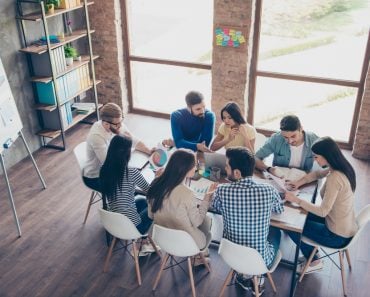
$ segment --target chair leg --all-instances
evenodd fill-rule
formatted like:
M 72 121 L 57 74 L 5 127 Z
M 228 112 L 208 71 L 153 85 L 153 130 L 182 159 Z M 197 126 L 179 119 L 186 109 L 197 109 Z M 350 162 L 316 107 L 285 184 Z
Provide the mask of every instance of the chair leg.
M 301 282 L 304 276 L 307 269 L 311 263 L 313 258 L 317 251 L 318 247 L 316 246 L 315 245 L 314 249 L 311 254 L 302 272 L 301 273 L 299 280 L 299 282 Z
M 134 256 L 135 265 L 136 273 L 138 281 L 139 286 L 141 286 L 142 283 L 140 269 L 138 256 L 138 252 L 135 239 L 134 241 L 133 239 L 132 244 Z
M 275 284 L 272 278 L 271 273 L 270 274 L 268 271 L 267 276 L 273 289 L 274 293 L 278 292 L 277 291 Z
M 154 285 L 152 289 L 153 291 L 157 289 L 156 288 L 159 282 L 161 275 L 168 260 L 169 256 L 169 254 L 166 254 L 162 261 L 159 272 L 158 272 Z
M 210 267 L 205 258 L 204 254 L 201 252 L 200 251 L 199 255 L 201 258 L 209 273 L 210 271 L 211 273 Z
M 342 280 L 342 284 L 343 292 L 344 296 L 348 296 L 346 295 L 345 278 L 344 263 L 343 259 L 343 255 L 342 251 L 339 251 L 338 256 L 339 254 L 340 266 Z
M 85 224 L 87 220 L 87 218 L 89 214 L 90 209 L 95 197 L 96 193 L 95 191 L 92 191 L 88 205 L 85 215 L 84 219 L 83 224 Z
M 350 257 L 349 250 L 347 249 L 343 250 L 345 251 L 346 258 L 348 263 L 349 269 L 352 270 L 352 267 Z
M 233 269 L 231 269 L 226 278 L 222 287 L 221 291 L 219 295 L 219 297 L 222 297 L 225 290 L 227 286 L 227 285 L 230 281 L 233 274 Z
M 189 256 L 187 260 L 188 264 L 189 274 L 191 285 L 192 293 L 192 297 L 196 297 L 196 294 L 194 281 L 192 267 L 191 259 Z
M 162 258 L 161 252 L 158 250 L 156 245 L 152 239 L 150 235 L 148 235 L 148 239 L 151 244 L 153 247 L 157 255 L 161 258 Z
M 106 258 L 103 269 L 103 272 L 106 272 L 108 267 L 109 262 L 113 251 L 114 246 L 116 242 L 116 238 L 114 236 L 113 239 L 109 248 L 107 257 Z
M 258 282 L 258 278 L 255 274 L 255 276 L 253 276 L 253 280 L 255 291 L 255 296 L 259 296 L 259 289 Z

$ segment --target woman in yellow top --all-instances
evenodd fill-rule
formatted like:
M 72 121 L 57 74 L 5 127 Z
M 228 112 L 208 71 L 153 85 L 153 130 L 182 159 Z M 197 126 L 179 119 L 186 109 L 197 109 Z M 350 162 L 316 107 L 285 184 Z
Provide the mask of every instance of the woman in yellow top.
M 356 186 L 356 177 L 355 172 L 351 164 L 347 161 L 334 140 L 329 137 L 322 137 L 315 141 L 311 148 L 317 163 L 322 167 L 328 169 L 321 171 L 315 171 L 308 174 L 304 177 L 296 182 L 289 183 L 292 189 L 296 189 L 302 185 L 326 176 L 326 180 L 320 192 L 322 199 L 321 205 L 314 204 L 301 199 L 291 192 L 286 192 L 285 199 L 298 204 L 309 213 L 303 232 L 303 235 L 323 245 L 334 248 L 341 248 L 347 245 L 358 230 L 354 209 L 354 193 Z M 313 272 L 322 269 L 323 264 L 316 254 L 306 272 L 307 273 Z M 302 242 L 300 247 L 302 252 L 307 260 L 315 248 Z M 297 244 L 300 241 L 296 235 L 288 234 Z
M 254 127 L 248 124 L 243 117 L 239 106 L 236 103 L 232 102 L 226 105 L 221 111 L 221 118 L 223 122 L 220 126 L 216 137 L 213 142 L 211 146 L 211 150 L 216 151 L 223 147 L 227 149 L 231 147 L 240 146 L 247 148 L 254 153 L 254 147 L 256 135 L 256 131 Z

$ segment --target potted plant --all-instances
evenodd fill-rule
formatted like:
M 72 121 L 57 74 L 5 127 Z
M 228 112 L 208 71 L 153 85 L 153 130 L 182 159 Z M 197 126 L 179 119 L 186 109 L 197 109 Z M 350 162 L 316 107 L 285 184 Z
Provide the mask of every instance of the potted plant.
M 49 15 L 54 13 L 54 9 L 59 7 L 60 3 L 60 1 L 58 0 L 45 0 L 44 3 L 45 10 L 46 14 L 48 14 Z
M 73 64 L 73 59 L 79 56 L 78 52 L 74 47 L 67 45 L 63 47 L 65 48 L 64 49 L 66 61 L 67 66 L 69 66 Z

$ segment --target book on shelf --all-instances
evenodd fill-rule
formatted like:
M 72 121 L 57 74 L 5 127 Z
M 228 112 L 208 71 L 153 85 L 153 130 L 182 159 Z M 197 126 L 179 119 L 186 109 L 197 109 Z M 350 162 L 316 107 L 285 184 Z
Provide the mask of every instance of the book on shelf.
M 70 102 L 67 102 L 66 104 L 60 107 L 60 113 L 62 124 L 62 128 L 60 125 L 58 114 L 58 110 L 56 109 L 50 112 L 51 111 L 46 111 L 42 110 L 41 112 L 43 123 L 44 128 L 49 129 L 56 130 L 65 129 L 67 128 L 69 124 L 71 124 L 73 120 L 71 106 Z
M 88 67 L 86 64 L 79 68 L 83 68 L 83 71 L 77 68 L 56 79 L 56 89 L 59 100 L 59 104 L 62 104 L 74 97 L 82 90 L 87 88 L 91 85 L 86 84 L 86 76 L 89 76 Z M 44 104 L 56 105 L 55 90 L 53 81 L 50 81 L 47 83 L 37 81 L 33 83 L 35 83 L 38 97 L 38 102 Z
M 95 103 L 91 102 L 76 102 L 72 104 L 72 108 L 74 108 L 79 113 L 87 113 L 96 109 Z
M 51 64 L 54 69 L 55 73 L 58 74 L 66 70 L 66 64 L 63 45 L 50 51 L 50 58 L 47 52 L 39 55 L 31 55 L 31 59 L 34 71 L 34 76 L 40 76 L 47 77 L 52 76 Z M 50 65 L 49 58 L 51 63 Z

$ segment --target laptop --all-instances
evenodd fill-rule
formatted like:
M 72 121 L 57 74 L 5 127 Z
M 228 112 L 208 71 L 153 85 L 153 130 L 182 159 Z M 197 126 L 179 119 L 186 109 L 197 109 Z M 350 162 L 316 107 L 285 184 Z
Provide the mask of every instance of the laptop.
M 210 170 L 211 167 L 219 167 L 221 170 L 221 175 L 226 175 L 226 169 L 225 171 L 226 161 L 226 157 L 224 154 L 216 153 L 212 153 L 204 152 L 204 157 L 206 170 Z

